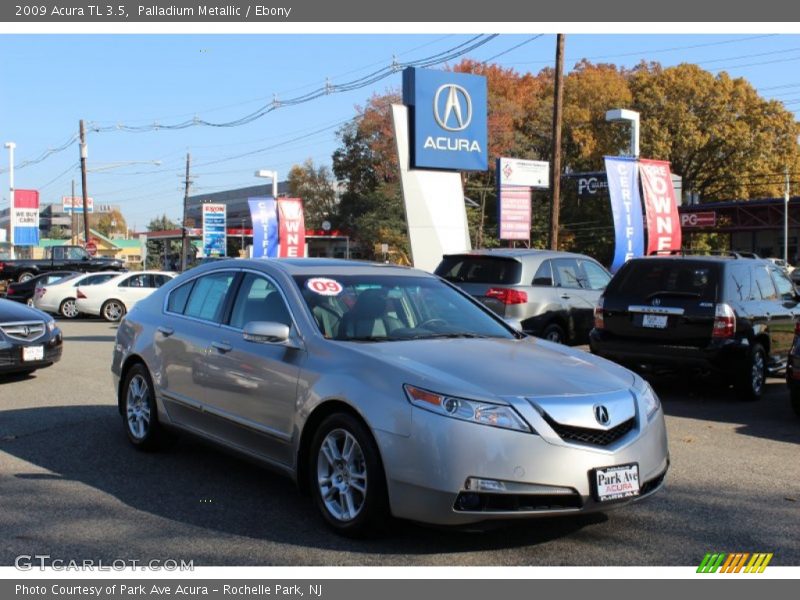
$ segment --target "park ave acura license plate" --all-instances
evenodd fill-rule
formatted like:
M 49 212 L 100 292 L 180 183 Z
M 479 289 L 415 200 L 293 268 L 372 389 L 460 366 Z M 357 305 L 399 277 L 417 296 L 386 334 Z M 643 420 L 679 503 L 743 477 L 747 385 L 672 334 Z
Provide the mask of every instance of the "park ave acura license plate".
M 667 327 L 667 315 L 658 315 L 644 314 L 642 323 L 643 327 L 654 328 L 658 328 L 662 329 Z
M 28 346 L 22 348 L 22 357 L 24 362 L 33 361 L 39 361 L 44 359 L 44 346 Z
M 597 499 L 601 502 L 622 499 L 639 495 L 640 491 L 638 464 L 629 464 L 595 469 L 594 469 Z

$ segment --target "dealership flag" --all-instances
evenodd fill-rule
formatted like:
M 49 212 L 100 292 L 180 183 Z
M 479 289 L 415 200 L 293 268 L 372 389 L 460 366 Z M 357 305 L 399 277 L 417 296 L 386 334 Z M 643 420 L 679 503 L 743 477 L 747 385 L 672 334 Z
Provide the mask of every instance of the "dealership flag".
M 279 257 L 305 257 L 305 234 L 303 204 L 302 200 L 297 198 L 280 198 L 278 202 L 279 224 Z
M 14 200 L 13 222 L 14 232 L 14 244 L 22 246 L 36 246 L 39 242 L 39 192 L 35 190 L 26 190 L 16 189 L 13 196 Z
M 615 272 L 630 258 L 643 255 L 643 226 L 641 202 L 639 194 L 637 162 L 635 158 L 619 157 L 605 157 L 609 196 L 611 204 L 615 233 L 615 251 L 610 271 Z
M 274 258 L 278 256 L 278 227 L 276 201 L 271 197 L 256 197 L 248 199 L 253 227 L 253 258 L 259 258 L 263 257 Z
M 670 170 L 669 162 L 641 159 L 639 165 L 646 212 L 648 239 L 647 251 L 648 255 L 656 251 L 680 250 L 681 246 L 681 225 Z

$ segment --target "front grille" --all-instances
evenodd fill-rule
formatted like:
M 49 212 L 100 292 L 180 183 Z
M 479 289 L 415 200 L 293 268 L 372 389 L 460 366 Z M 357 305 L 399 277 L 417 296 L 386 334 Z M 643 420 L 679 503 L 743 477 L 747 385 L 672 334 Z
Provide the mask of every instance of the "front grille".
M 33 341 L 43 336 L 45 332 L 46 328 L 44 323 L 40 321 L 32 321 L 30 322 L 22 322 L 0 323 L 0 331 L 6 336 L 12 339 L 23 341 Z
M 543 416 L 547 422 L 559 436 L 566 441 L 571 441 L 586 444 L 600 446 L 607 446 L 621 438 L 635 428 L 636 421 L 634 417 L 608 430 L 603 430 L 571 426 L 560 424 L 551 419 L 548 415 Z
M 468 492 L 460 492 L 454 504 L 454 510 L 461 512 L 528 512 L 570 510 L 580 509 L 583 504 L 581 497 L 576 491 L 568 494 L 503 494 Z
M 640 495 L 645 495 L 649 493 L 658 487 L 664 481 L 666 474 L 666 470 L 663 473 L 655 478 L 648 481 L 643 484 L 640 489 Z

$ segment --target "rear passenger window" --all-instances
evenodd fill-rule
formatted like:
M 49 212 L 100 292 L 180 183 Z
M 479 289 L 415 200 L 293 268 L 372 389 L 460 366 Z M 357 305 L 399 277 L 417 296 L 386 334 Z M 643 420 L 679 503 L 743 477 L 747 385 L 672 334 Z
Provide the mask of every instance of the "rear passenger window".
M 759 290 L 761 298 L 764 300 L 776 300 L 778 296 L 777 292 L 770 276 L 766 268 L 762 266 L 760 266 L 754 269 L 754 276 L 757 288 Z
M 550 260 L 545 260 L 538 268 L 531 285 L 552 286 L 553 284 L 552 264 Z
M 234 272 L 223 272 L 210 274 L 196 279 L 190 294 L 184 312 L 185 316 L 216 322 L 220 321 L 226 295 L 235 276 Z
M 182 285 L 174 290 L 169 296 L 167 307 L 167 311 L 172 313 L 183 314 L 186 306 L 189 295 L 195 282 L 191 281 Z

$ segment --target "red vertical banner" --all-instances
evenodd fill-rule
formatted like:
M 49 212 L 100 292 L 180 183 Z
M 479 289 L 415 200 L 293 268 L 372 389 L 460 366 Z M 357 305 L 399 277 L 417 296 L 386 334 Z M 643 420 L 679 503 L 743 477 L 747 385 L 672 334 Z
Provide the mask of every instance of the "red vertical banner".
M 647 254 L 660 251 L 680 250 L 682 241 L 681 225 L 670 169 L 669 162 L 663 161 L 640 159 L 639 166 L 646 214 L 647 234 Z
M 297 198 L 281 198 L 277 200 L 278 208 L 279 232 L 279 257 L 305 257 L 305 232 L 303 206 L 302 200 Z

